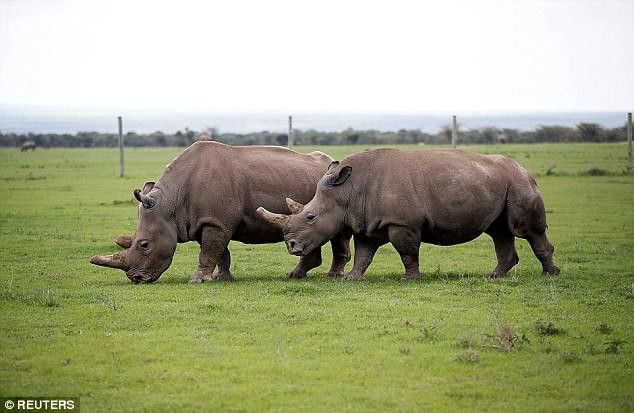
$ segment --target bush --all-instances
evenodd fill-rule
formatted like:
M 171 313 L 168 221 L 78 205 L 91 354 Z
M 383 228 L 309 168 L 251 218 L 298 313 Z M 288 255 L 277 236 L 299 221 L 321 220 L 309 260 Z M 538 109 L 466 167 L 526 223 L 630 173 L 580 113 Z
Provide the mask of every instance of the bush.
M 600 125 L 591 123 L 581 123 L 575 128 L 556 126 L 542 126 L 534 131 L 523 131 L 507 128 L 501 130 L 494 127 L 487 127 L 476 129 L 458 130 L 458 144 L 494 144 L 502 140 L 509 143 L 580 142 L 615 142 L 625 140 L 625 128 L 604 129 Z M 447 145 L 451 140 L 451 128 L 446 125 L 436 134 L 425 133 L 418 129 L 390 131 L 346 129 L 340 132 L 322 132 L 314 130 L 295 130 L 295 144 L 300 145 L 336 145 L 340 144 L 361 145 L 379 144 L 383 145 L 402 144 L 440 144 Z M 133 147 L 148 146 L 162 147 L 167 146 L 188 146 L 198 140 L 213 140 L 234 145 L 287 145 L 288 135 L 266 131 L 244 134 L 219 134 L 215 128 L 206 128 L 202 133 L 186 128 L 173 134 L 168 134 L 158 131 L 149 134 L 127 133 L 124 137 L 125 145 Z M 0 133 L 0 146 L 9 147 L 18 147 L 26 140 L 33 140 L 39 147 L 114 147 L 118 145 L 117 134 L 93 132 L 79 132 L 75 134 L 6 134 Z

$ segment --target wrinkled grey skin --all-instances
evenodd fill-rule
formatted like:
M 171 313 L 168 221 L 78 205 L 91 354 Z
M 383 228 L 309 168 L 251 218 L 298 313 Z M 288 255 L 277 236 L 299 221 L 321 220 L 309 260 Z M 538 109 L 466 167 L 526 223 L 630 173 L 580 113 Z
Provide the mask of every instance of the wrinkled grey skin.
M 515 246 L 515 237 L 527 239 L 542 265 L 545 274 L 556 275 L 560 270 L 553 262 L 554 248 L 546 236 L 546 216 L 543 202 L 534 179 L 519 164 L 507 157 L 496 155 L 480 155 L 458 150 L 413 151 L 409 152 L 393 149 L 379 149 L 351 155 L 340 163 L 334 162 L 320 181 L 314 198 L 304 206 L 299 205 L 296 213 L 289 216 L 270 212 L 265 208 L 258 208 L 259 215 L 283 230 L 289 251 L 293 254 L 303 256 L 323 244 L 336 234 L 347 231 L 354 233 L 355 254 L 353 267 L 346 279 L 361 280 L 378 247 L 390 241 L 400 255 L 406 272 L 401 279 L 407 280 L 419 277 L 419 247 L 421 242 L 439 245 L 453 245 L 468 242 L 485 233 L 492 237 L 498 261 L 497 267 L 488 275 L 501 278 L 519 261 Z
M 287 206 L 284 202 L 284 197 L 292 197 L 306 202 L 312 198 L 318 181 L 333 160 L 329 156 L 320 152 L 300 154 L 285 148 L 260 146 L 235 147 L 215 142 L 197 142 L 180 154 L 166 169 L 159 181 L 146 183 L 142 191 L 135 190 L 134 194 L 139 203 L 139 225 L 133 236 L 121 236 L 115 242 L 125 250 L 111 256 L 93 256 L 90 263 L 124 270 L 132 282 L 147 283 L 157 280 L 171 263 L 177 243 L 196 241 L 201 245 L 198 268 L 189 282 L 196 283 L 218 279 L 231 281 L 229 241 L 235 240 L 251 244 L 270 243 L 283 241 L 283 235 L 280 229 L 259 217 L 255 211 L 260 204 L 280 213 L 289 213 L 294 204 Z M 351 235 L 332 234 L 333 259 L 329 275 L 342 276 L 345 264 L 350 260 L 349 240 Z M 302 256 L 296 267 L 287 274 L 291 278 L 304 278 L 309 270 L 321 265 L 321 250 L 317 248 Z M 218 266 L 218 274 L 212 274 Z

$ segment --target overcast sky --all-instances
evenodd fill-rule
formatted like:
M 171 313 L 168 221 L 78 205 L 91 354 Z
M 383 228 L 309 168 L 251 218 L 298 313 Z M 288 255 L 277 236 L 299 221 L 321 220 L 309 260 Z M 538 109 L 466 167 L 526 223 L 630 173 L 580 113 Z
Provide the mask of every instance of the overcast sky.
M 634 1 L 341 1 L 184 1 L 0 0 L 0 102 L 46 105 L 214 111 L 440 111 L 455 110 L 482 111 L 631 110 L 634 106 Z

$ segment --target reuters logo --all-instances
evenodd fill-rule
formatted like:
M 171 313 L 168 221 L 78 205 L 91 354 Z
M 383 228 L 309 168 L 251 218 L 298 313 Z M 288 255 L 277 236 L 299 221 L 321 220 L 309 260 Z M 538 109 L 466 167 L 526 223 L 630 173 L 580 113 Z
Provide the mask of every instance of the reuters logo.
M 3 411 L 24 411 L 55 411 L 60 410 L 75 411 L 79 411 L 79 398 L 54 398 L 22 397 L 2 397 L 0 400 L 0 406 L 4 407 Z

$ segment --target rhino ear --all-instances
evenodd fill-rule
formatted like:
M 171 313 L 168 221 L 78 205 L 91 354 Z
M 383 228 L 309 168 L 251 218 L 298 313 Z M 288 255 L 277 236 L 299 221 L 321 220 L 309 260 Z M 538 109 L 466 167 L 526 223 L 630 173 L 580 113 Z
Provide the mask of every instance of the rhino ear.
M 150 209 L 156 205 L 156 201 L 155 199 L 144 194 L 139 189 L 135 189 L 134 191 L 134 195 L 137 200 L 142 203 L 143 207 L 147 209 Z
M 352 169 L 351 166 L 343 166 L 338 172 L 336 171 L 328 175 L 324 183 L 327 186 L 331 187 L 340 185 L 344 183 L 349 178 Z
M 330 173 L 339 165 L 339 161 L 332 161 L 327 170 L 326 173 Z
M 292 214 L 296 214 L 300 213 L 303 209 L 304 205 L 290 198 L 286 198 L 286 202 L 287 206 Z
M 130 236 L 123 235 L 118 237 L 114 240 L 116 244 L 125 249 L 129 248 L 131 246 L 132 242 L 131 236 Z
M 153 188 L 155 184 L 155 182 L 151 181 L 149 181 L 145 183 L 141 192 L 145 195 L 150 192 Z
M 269 211 L 262 207 L 259 207 L 256 211 L 264 220 L 273 225 L 281 229 L 282 229 L 288 220 L 289 216 L 287 215 L 273 213 Z

